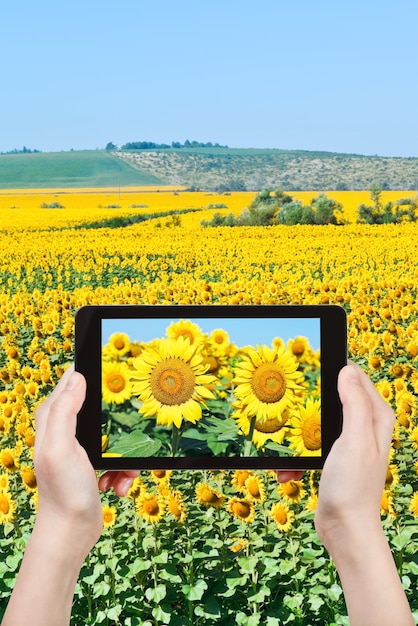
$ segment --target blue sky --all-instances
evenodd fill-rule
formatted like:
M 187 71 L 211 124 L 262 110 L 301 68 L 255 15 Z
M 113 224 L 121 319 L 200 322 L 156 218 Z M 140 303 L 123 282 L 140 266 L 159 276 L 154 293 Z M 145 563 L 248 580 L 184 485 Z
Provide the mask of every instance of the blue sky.
M 229 334 L 230 340 L 239 347 L 261 344 L 271 346 L 274 337 L 281 337 L 285 343 L 291 338 L 298 336 L 308 337 L 311 346 L 316 352 L 320 347 L 320 320 L 316 318 L 304 319 L 291 318 L 285 319 L 272 319 L 268 318 L 258 319 L 205 319 L 192 319 L 204 332 L 210 334 L 213 330 L 221 328 Z M 173 320 L 156 320 L 108 319 L 102 321 L 102 341 L 103 345 L 107 344 L 110 335 L 116 332 L 123 332 L 127 334 L 131 341 L 137 341 L 146 342 L 166 336 L 166 329 L 172 321 L 179 321 L 173 317 Z
M 212 0 L 207 2 L 192 0 L 74 0 L 70 2 L 17 0 L 3 3 L 0 13 L 1 43 L 0 152 L 25 147 L 44 151 L 103 148 L 109 140 L 119 144 L 137 140 L 164 142 L 192 140 L 219 142 L 234 147 L 265 147 L 349 152 L 395 156 L 418 156 L 418 119 L 415 112 L 418 99 L 418 0 L 352 0 L 348 2 L 300 0 Z

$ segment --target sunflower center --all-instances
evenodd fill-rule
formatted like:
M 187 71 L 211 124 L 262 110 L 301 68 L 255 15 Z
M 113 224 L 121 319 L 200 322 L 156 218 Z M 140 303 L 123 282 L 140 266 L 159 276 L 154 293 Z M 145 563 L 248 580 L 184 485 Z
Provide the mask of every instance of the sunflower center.
M 194 335 L 190 330 L 186 329 L 182 329 L 182 330 L 177 332 L 176 337 L 176 339 L 181 336 L 185 338 L 189 339 L 190 344 L 191 346 L 194 342 L 194 338 L 195 339 Z
M 125 379 L 120 373 L 115 372 L 108 375 L 106 379 L 106 385 L 108 389 L 114 393 L 118 393 L 122 392 L 125 387 L 126 383 Z
M 4 496 L 0 498 L 0 511 L 5 515 L 7 515 L 9 513 L 10 507 L 8 500 Z
M 305 447 L 309 450 L 317 450 L 321 448 L 321 427 L 319 422 L 317 418 L 310 418 L 312 419 L 307 419 L 304 423 L 302 431 L 302 436 L 304 443 Z
M 155 366 L 151 374 L 150 383 L 153 395 L 160 402 L 165 405 L 181 405 L 190 399 L 193 395 L 195 384 L 195 373 L 189 364 L 177 358 L 171 357 L 159 363 Z
M 278 402 L 285 395 L 286 389 L 286 379 L 282 369 L 277 364 L 268 362 L 269 363 L 262 363 L 254 372 L 251 383 L 253 391 L 259 400 L 266 403 L 271 403 Z
M 288 520 L 287 513 L 285 509 L 280 508 L 276 510 L 274 514 L 274 518 L 278 524 L 282 525 L 286 524 Z
M 114 340 L 114 344 L 113 344 L 116 350 L 123 350 L 125 347 L 125 342 L 123 338 L 117 338 Z
M 250 504 L 244 501 L 239 501 L 234 503 L 233 508 L 235 515 L 240 518 L 245 519 L 251 514 L 251 509 Z
M 293 354 L 296 356 L 302 356 L 305 350 L 305 344 L 301 341 L 300 340 L 296 340 L 293 345 L 292 350 Z
M 146 513 L 151 516 L 156 516 L 159 514 L 160 510 L 159 505 L 157 500 L 153 499 L 148 499 L 150 500 L 147 500 L 143 503 L 143 507 Z
M 202 489 L 201 498 L 205 503 L 212 504 L 218 502 L 219 498 L 216 493 L 211 490 L 207 488 L 203 490 Z

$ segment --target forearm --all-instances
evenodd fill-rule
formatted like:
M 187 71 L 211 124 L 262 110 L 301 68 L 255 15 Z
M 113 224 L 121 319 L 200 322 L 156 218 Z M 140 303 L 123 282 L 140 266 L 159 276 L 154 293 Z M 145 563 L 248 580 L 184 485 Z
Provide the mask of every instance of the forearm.
M 375 528 L 369 532 L 365 529 L 354 530 L 350 537 L 346 534 L 338 540 L 334 539 L 329 550 L 333 558 L 341 580 L 351 626 L 414 626 L 414 622 L 387 540 L 381 528 Z
M 2 626 L 63 626 L 69 626 L 71 610 L 75 586 L 84 557 L 84 553 L 72 538 L 60 529 L 35 524 L 34 530 L 29 540 L 15 586 L 2 622 Z

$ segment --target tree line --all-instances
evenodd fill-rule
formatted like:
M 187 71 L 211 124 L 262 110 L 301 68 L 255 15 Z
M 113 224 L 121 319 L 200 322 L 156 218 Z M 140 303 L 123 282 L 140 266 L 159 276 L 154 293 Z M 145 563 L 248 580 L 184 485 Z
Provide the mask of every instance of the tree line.
M 227 148 L 230 146 L 224 145 L 220 145 L 219 143 L 191 141 L 187 140 L 183 143 L 176 141 L 171 142 L 171 144 L 162 143 L 158 143 L 150 141 L 142 141 L 128 142 L 120 147 L 121 150 L 139 150 L 162 149 L 168 149 L 172 148 L 177 149 L 186 148 Z M 109 142 L 105 148 L 108 152 L 119 148 L 112 142 Z

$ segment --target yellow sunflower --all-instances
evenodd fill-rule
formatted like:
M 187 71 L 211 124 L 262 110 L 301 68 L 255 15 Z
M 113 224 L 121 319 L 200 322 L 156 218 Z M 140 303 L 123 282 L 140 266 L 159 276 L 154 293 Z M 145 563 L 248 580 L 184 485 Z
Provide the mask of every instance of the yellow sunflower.
M 305 407 L 301 407 L 298 414 L 292 415 L 291 424 L 291 428 L 286 436 L 290 443 L 290 447 L 298 452 L 302 456 L 321 456 L 321 414 L 320 401 L 308 398 Z
M 170 491 L 170 492 L 165 499 L 166 499 L 167 508 L 169 512 L 178 522 L 183 523 L 187 516 L 186 510 L 182 495 L 180 491 L 176 490 L 177 491 Z
M 103 521 L 104 527 L 108 528 L 114 526 L 117 516 L 117 511 L 115 507 L 106 505 L 102 506 Z
M 289 411 L 286 409 L 280 417 L 276 417 L 263 419 L 256 419 L 254 425 L 252 440 L 257 447 L 263 447 L 269 439 L 277 443 L 282 444 L 286 434 L 287 430 L 286 424 L 290 416 Z M 233 415 L 236 420 L 242 432 L 245 436 L 248 436 L 250 431 L 252 419 L 243 411 L 236 411 Z
M 125 333 L 115 333 L 110 336 L 108 344 L 108 348 L 111 353 L 115 358 L 119 358 L 127 354 L 130 350 L 130 341 L 129 336 Z
M 19 460 L 19 456 L 15 450 L 10 448 L 5 448 L 0 451 L 0 464 L 5 470 L 9 472 L 13 472 L 17 471 L 20 466 Z
M 277 489 L 279 494 L 286 502 L 290 502 L 297 503 L 304 497 L 305 491 L 302 481 L 289 480 L 291 481 L 280 484 Z
M 206 483 L 199 483 L 196 487 L 195 491 L 197 502 L 208 507 L 211 506 L 218 509 L 222 507 L 225 501 L 225 496 L 220 492 L 214 489 Z
M 254 473 L 249 470 L 233 470 L 231 485 L 238 491 L 244 494 L 245 490 L 245 483 L 248 478 Z
M 130 398 L 132 394 L 131 390 L 130 375 L 130 371 L 128 365 L 124 362 L 102 362 L 102 392 L 103 400 L 109 404 L 114 403 L 121 404 Z
M 294 518 L 294 512 L 290 510 L 288 506 L 284 503 L 278 502 L 271 507 L 270 514 L 272 518 L 276 524 L 279 530 L 286 532 L 291 528 Z
M 265 489 L 264 482 L 261 476 L 253 475 L 249 476 L 245 482 L 245 496 L 249 499 L 254 502 L 263 502 L 266 498 L 266 494 Z
M 389 464 L 387 468 L 387 470 L 385 482 L 385 489 L 387 489 L 391 488 L 399 483 L 399 477 L 398 466 L 395 464 Z
M 228 509 L 231 514 L 236 518 L 246 523 L 250 523 L 254 520 L 255 512 L 255 508 L 253 503 L 249 499 L 245 498 L 241 498 L 232 497 L 228 503 Z
M 300 395 L 304 388 L 299 384 L 301 376 L 298 371 L 298 363 L 295 357 L 288 353 L 282 348 L 271 349 L 264 344 L 256 349 L 251 347 L 247 349 L 242 361 L 238 363 L 234 379 L 236 401 L 233 405 L 239 413 L 245 413 L 250 417 L 256 416 L 260 422 L 273 418 L 280 419 L 285 409 L 300 401 Z
M 414 492 L 409 505 L 409 509 L 413 516 L 417 517 L 418 515 L 418 492 Z
M 221 356 L 227 353 L 230 341 L 228 333 L 222 329 L 216 329 L 212 331 L 209 339 L 211 351 L 215 356 Z
M 0 524 L 14 521 L 13 520 L 15 515 L 16 507 L 11 495 L 8 491 L 0 491 Z
M 24 485 L 26 489 L 30 492 L 36 490 L 37 484 L 36 477 L 34 469 L 30 466 L 22 466 L 20 470 L 20 474 Z
M 230 550 L 235 553 L 240 551 L 247 547 L 248 545 L 248 540 L 244 538 L 237 538 L 229 547 Z
M 167 337 L 176 340 L 180 337 L 188 340 L 191 345 L 198 343 L 202 343 L 204 340 L 204 335 L 202 331 L 198 325 L 194 323 L 189 320 L 183 320 L 181 319 L 177 322 L 173 322 L 168 326 L 167 331 Z
M 396 517 L 396 513 L 393 506 L 393 496 L 390 490 L 385 489 L 382 494 L 381 500 L 380 507 L 381 514 L 394 518 Z
M 153 480 L 155 483 L 168 482 L 172 473 L 172 470 L 150 470 L 150 475 Z
M 205 400 L 215 398 L 210 388 L 216 381 L 216 377 L 206 373 L 207 367 L 203 362 L 203 358 L 196 343 L 191 345 L 188 339 L 181 336 L 176 340 L 172 339 L 161 339 L 158 350 L 153 348 L 145 349 L 141 355 L 133 360 L 132 364 L 133 368 L 131 375 L 133 393 L 137 394 L 139 398 L 143 403 L 139 411 L 145 417 L 156 417 L 158 424 L 170 426 L 174 424 L 179 429 L 183 419 L 190 422 L 195 423 L 202 418 L 202 405 L 205 406 Z
M 165 507 L 163 499 L 159 495 L 152 493 L 146 492 L 139 495 L 137 500 L 136 509 L 139 515 L 142 516 L 145 521 L 149 523 L 155 523 L 161 520 L 165 512 Z

